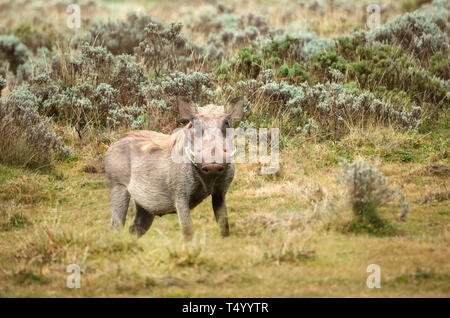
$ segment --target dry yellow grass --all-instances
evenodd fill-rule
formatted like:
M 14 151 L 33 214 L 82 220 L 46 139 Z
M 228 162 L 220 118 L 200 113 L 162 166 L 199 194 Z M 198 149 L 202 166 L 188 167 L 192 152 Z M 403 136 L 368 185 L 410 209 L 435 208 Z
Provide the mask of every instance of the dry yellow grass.
M 299 148 L 287 148 L 281 153 L 282 170 L 272 179 L 259 175 L 257 165 L 243 164 L 237 166 L 237 176 L 228 195 L 231 237 L 222 239 L 213 217 L 210 199 L 191 212 L 196 231 L 193 243 L 184 244 L 176 215 L 157 218 L 149 232 L 138 241 L 127 232 L 134 211 L 131 207 L 126 229 L 117 234 L 111 228 L 107 185 L 103 175 L 82 172 L 90 156 L 97 157 L 92 148 L 85 148 L 86 157 L 75 162 L 59 164 L 51 174 L 34 173 L 2 167 L 0 208 L 2 229 L 0 233 L 0 293 L 1 297 L 22 296 L 176 297 L 180 296 L 259 297 L 353 296 L 360 297 L 450 297 L 449 238 L 449 199 L 421 202 L 430 193 L 446 191 L 445 184 L 449 176 L 425 172 L 427 165 L 416 163 L 383 163 L 379 166 L 393 185 L 402 189 L 411 203 L 411 209 L 406 221 L 400 222 L 394 217 L 395 206 L 383 208 L 380 215 L 391 221 L 398 229 L 398 235 L 380 236 L 342 232 L 339 226 L 351 219 L 351 211 L 342 197 L 342 190 L 333 179 L 339 168 L 327 161 L 332 152 L 325 145 L 300 142 Z M 78 264 L 82 269 L 80 290 L 66 288 L 68 264 Z M 368 264 L 378 264 L 381 268 L 381 289 L 369 289 L 366 285 Z

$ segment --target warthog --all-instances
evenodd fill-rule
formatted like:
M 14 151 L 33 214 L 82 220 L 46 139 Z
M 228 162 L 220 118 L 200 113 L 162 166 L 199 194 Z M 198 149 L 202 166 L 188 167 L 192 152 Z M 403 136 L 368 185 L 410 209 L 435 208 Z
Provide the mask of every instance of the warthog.
M 227 151 L 229 144 L 225 139 L 232 119 L 239 120 L 243 114 L 243 102 L 241 98 L 235 99 L 225 106 L 208 105 L 203 107 L 198 107 L 184 97 L 179 97 L 177 100 L 180 117 L 191 121 L 188 125 L 170 135 L 163 134 L 152 131 L 133 131 L 126 134 L 109 148 L 105 156 L 105 171 L 111 185 L 112 225 L 117 229 L 125 223 L 130 197 L 134 199 L 136 206 L 136 216 L 129 232 L 136 233 L 139 238 L 151 227 L 155 215 L 160 216 L 177 212 L 185 240 L 191 240 L 193 231 L 190 211 L 211 194 L 214 213 L 223 237 L 230 235 L 225 199 L 227 191 L 234 176 L 234 166 L 231 162 L 232 151 Z M 181 154 L 187 159 L 182 162 L 174 160 L 174 154 Z M 213 137 L 208 131 L 216 131 Z M 200 141 L 202 146 L 198 147 Z

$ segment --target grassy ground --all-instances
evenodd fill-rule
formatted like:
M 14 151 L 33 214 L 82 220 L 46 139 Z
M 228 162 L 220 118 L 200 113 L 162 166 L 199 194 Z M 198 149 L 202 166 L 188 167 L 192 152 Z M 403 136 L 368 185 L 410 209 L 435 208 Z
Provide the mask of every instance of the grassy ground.
M 410 213 L 403 223 L 395 218 L 396 206 L 382 208 L 381 216 L 390 220 L 397 230 L 394 235 L 357 234 L 349 231 L 345 225 L 350 219 L 351 213 L 342 196 L 342 190 L 333 179 L 340 169 L 334 160 L 340 156 L 328 144 L 299 143 L 298 148 L 287 148 L 281 153 L 281 171 L 270 177 L 259 175 L 257 165 L 239 164 L 236 178 L 228 195 L 228 205 L 231 229 L 231 237 L 222 240 L 213 217 L 210 198 L 192 212 L 196 232 L 194 242 L 184 245 L 177 217 L 173 215 L 157 218 L 149 232 L 138 241 L 127 232 L 134 213 L 134 207 L 130 209 L 126 228 L 118 234 L 111 229 L 108 199 L 108 184 L 102 173 L 86 173 L 87 159 L 81 158 L 57 165 L 51 172 L 36 172 L 1 166 L 0 193 L 1 210 L 0 255 L 0 295 L 4 297 L 17 296 L 81 296 L 220 297 L 262 297 L 349 296 L 366 297 L 450 297 L 449 237 L 448 168 L 431 163 L 391 161 L 382 160 L 381 169 L 393 186 L 401 188 L 411 203 Z M 366 285 L 368 264 L 378 264 L 381 269 L 381 289 L 369 289 Z M 80 289 L 66 288 L 68 264 L 78 264 L 82 269 Z M 356 155 L 372 162 L 376 157 Z

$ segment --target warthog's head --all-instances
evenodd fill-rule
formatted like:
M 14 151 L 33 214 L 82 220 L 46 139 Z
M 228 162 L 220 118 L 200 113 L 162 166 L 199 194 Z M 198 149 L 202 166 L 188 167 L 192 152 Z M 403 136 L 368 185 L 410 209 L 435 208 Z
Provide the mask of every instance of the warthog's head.
M 203 107 L 197 107 L 197 105 L 183 97 L 178 97 L 178 106 L 180 117 L 190 121 L 189 125 L 185 128 L 185 151 L 193 163 L 203 174 L 211 176 L 216 176 L 224 173 L 228 166 L 234 153 L 233 138 L 232 120 L 240 120 L 243 115 L 243 99 L 238 97 L 225 106 L 208 105 Z

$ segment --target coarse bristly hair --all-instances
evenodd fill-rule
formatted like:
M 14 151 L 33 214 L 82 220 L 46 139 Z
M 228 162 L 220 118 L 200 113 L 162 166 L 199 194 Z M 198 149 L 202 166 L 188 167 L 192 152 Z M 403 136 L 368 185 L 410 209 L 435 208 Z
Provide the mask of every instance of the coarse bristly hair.
M 143 130 L 139 131 L 132 131 L 127 133 L 123 136 L 123 140 L 130 138 L 137 140 L 136 144 L 141 151 L 145 153 L 151 153 L 157 150 L 172 150 L 175 145 L 180 142 L 183 143 L 185 134 L 181 129 L 170 135 L 168 135 L 152 131 Z

